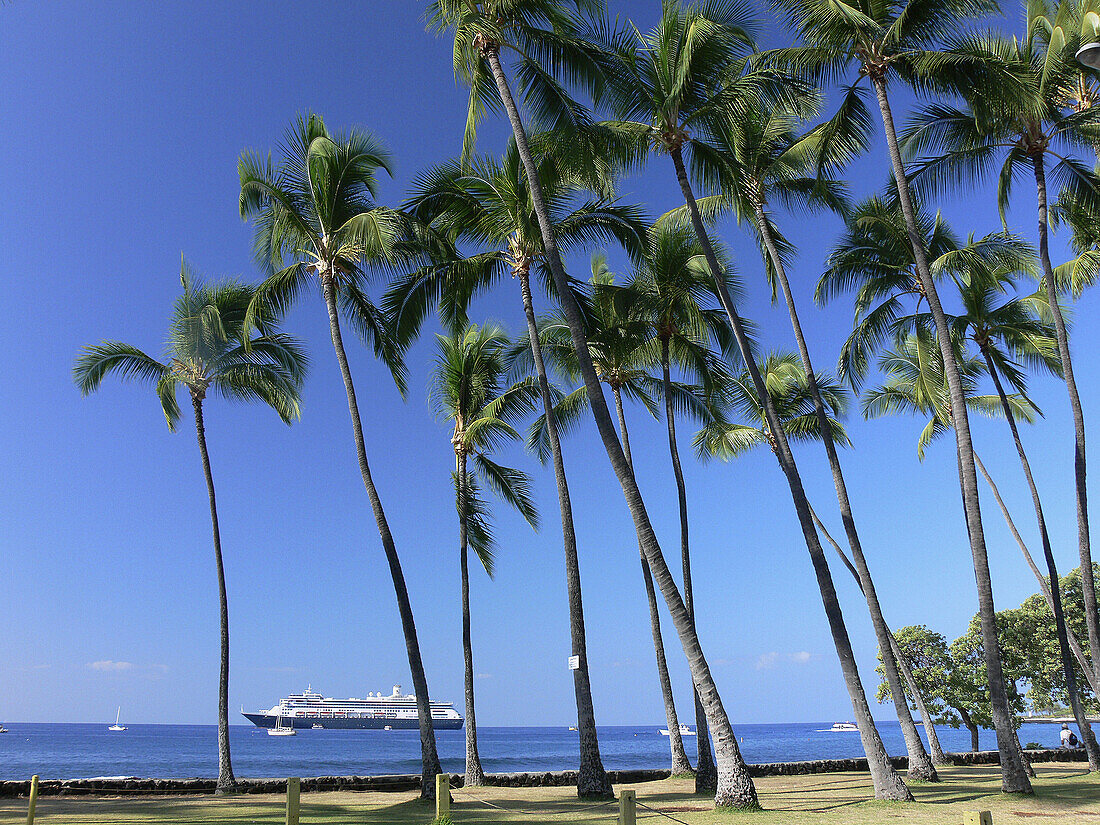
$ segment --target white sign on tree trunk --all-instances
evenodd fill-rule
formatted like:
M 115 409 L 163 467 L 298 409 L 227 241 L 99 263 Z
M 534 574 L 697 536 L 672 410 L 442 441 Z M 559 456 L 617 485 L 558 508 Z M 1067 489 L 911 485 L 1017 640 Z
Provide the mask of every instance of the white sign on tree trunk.
M 571 655 L 568 660 L 569 669 L 574 671 L 580 669 L 580 659 L 579 655 Z

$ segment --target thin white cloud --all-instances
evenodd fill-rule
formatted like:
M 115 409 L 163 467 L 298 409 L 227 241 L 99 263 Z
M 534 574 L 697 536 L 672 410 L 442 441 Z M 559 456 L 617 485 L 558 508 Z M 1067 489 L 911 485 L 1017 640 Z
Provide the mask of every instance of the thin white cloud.
M 758 657 L 755 664 L 755 670 L 761 670 L 770 669 L 774 667 L 779 659 L 779 652 L 771 651 Z
M 813 655 L 807 651 L 799 651 L 789 655 L 790 660 L 797 664 L 804 664 L 809 662 Z
M 483 680 L 485 679 L 489 679 L 493 678 L 493 674 L 489 673 L 477 673 L 475 678 Z
M 87 667 L 92 670 L 102 672 L 118 672 L 131 670 L 134 666 L 132 663 L 124 661 L 104 660 L 87 663 Z

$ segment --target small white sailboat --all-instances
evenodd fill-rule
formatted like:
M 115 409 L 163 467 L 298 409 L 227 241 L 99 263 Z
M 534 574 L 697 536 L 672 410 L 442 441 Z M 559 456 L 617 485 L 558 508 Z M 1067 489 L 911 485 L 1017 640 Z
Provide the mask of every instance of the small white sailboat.
M 680 736 L 695 736 L 696 732 L 690 729 L 688 725 L 681 723 L 678 727 Z M 667 729 L 660 729 L 659 733 L 664 736 L 670 736 L 670 731 Z
M 268 735 L 277 736 L 290 736 L 297 735 L 292 722 L 283 723 L 289 718 L 280 714 L 276 721 L 275 727 L 267 729 Z
M 117 732 L 126 731 L 128 727 L 120 725 L 120 714 L 121 708 L 119 706 L 116 712 L 116 721 L 114 725 L 108 727 L 109 731 Z
M 1 722 L 0 724 L 0 734 L 10 732 L 5 728 Z

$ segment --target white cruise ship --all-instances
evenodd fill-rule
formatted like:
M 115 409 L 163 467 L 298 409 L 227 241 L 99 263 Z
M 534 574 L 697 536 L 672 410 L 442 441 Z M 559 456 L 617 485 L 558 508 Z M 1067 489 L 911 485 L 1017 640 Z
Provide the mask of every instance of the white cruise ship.
M 395 685 L 390 695 L 368 693 L 366 698 L 334 699 L 312 691 L 311 687 L 302 693 L 290 695 L 268 710 L 251 713 L 242 710 L 242 715 L 258 727 L 274 728 L 280 720 L 283 727 L 295 729 L 418 729 L 417 705 L 415 696 L 401 694 L 401 685 Z M 431 701 L 430 706 L 434 729 L 460 729 L 463 725 L 463 717 L 453 708 L 453 704 Z

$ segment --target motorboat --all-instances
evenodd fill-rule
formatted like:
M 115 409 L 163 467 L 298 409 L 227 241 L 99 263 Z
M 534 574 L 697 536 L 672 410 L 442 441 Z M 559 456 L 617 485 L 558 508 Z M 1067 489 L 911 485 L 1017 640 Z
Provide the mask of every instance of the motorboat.
M 678 728 L 680 737 L 698 735 L 687 724 L 680 724 Z M 664 736 L 670 736 L 670 731 L 667 729 L 660 729 L 659 733 Z

